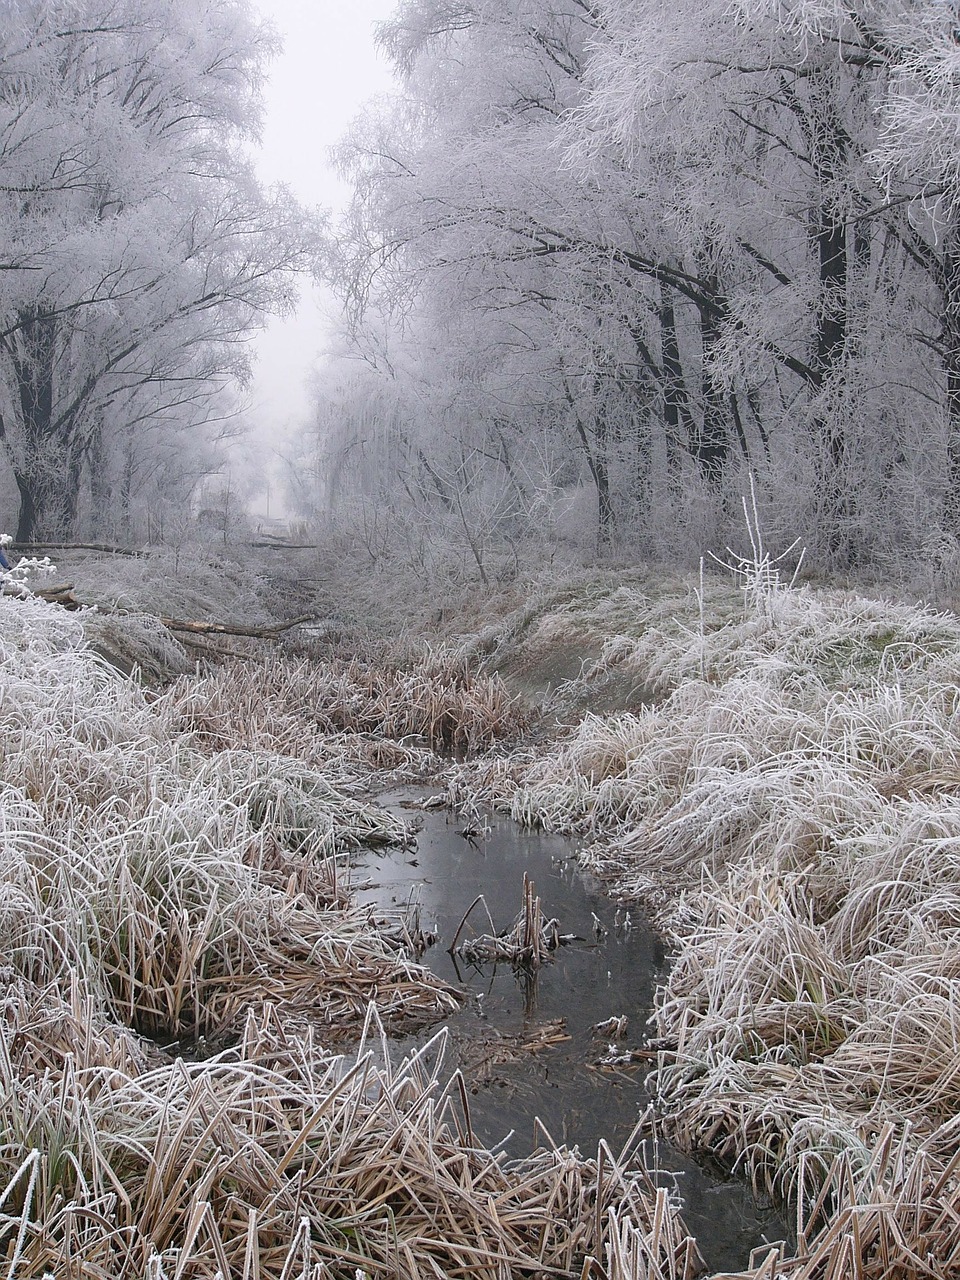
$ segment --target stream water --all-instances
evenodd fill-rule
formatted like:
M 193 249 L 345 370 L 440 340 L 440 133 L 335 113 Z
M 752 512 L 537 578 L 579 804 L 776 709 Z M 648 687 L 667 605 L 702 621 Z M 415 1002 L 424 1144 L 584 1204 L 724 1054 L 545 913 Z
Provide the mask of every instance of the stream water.
M 418 900 L 423 927 L 435 929 L 440 938 L 422 959 L 440 976 L 468 993 L 462 1010 L 449 1023 L 454 1051 L 471 1093 L 471 1117 L 476 1135 L 489 1146 L 504 1142 L 510 1154 L 525 1155 L 536 1145 L 535 1116 L 558 1143 L 577 1144 L 585 1155 L 593 1155 L 602 1136 L 615 1152 L 634 1128 L 649 1099 L 644 1082 L 652 1063 L 599 1064 L 640 1045 L 667 962 L 660 940 L 636 911 L 627 914 L 578 868 L 573 842 L 563 837 L 525 832 L 508 820 L 492 818 L 487 838 L 473 841 L 458 833 L 463 824 L 444 810 L 426 812 L 415 849 L 362 850 L 353 860 L 360 901 L 393 908 Z M 676 1178 L 688 1224 L 711 1270 L 736 1270 L 746 1265 L 751 1249 L 786 1236 L 781 1219 L 758 1205 L 740 1181 L 715 1177 L 680 1153 L 661 1143 L 657 1156 L 664 1177 Z M 521 908 L 524 871 L 534 881 L 546 915 L 558 919 L 561 934 L 576 934 L 578 940 L 560 947 L 535 977 L 516 973 L 509 964 L 474 966 L 456 962 L 448 952 L 467 909 L 481 893 L 498 931 L 511 925 Z M 473 911 L 459 938 L 491 931 L 482 906 Z M 627 1019 L 623 1039 L 594 1031 L 598 1024 L 614 1017 Z M 383 806 L 399 813 L 408 793 L 380 797 Z

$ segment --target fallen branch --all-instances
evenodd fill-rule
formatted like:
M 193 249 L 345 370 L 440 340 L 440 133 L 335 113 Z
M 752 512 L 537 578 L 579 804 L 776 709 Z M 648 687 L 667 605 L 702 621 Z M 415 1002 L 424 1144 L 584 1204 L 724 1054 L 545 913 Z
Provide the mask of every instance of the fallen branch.
M 5 579 L 0 584 L 0 595 L 21 599 L 26 595 L 31 595 L 59 605 L 70 610 L 78 609 L 85 606 L 79 601 L 72 594 L 74 584 L 70 583 L 45 588 L 29 589 L 20 584 Z
M 309 549 L 318 549 L 319 544 L 301 544 L 279 541 L 255 541 L 248 544 L 251 548 L 260 549 L 292 550 Z
M 222 635 L 272 640 L 294 627 L 316 619 L 317 614 L 303 614 L 281 623 L 257 627 L 215 622 L 170 618 L 161 616 L 156 619 L 170 631 L 198 635 Z M 128 615 L 135 611 L 110 607 L 99 604 L 92 606 L 77 599 L 73 593 L 74 584 L 66 583 L 51 587 L 36 589 L 31 594 L 69 610 L 93 607 L 103 614 Z
M 22 554 L 29 554 L 35 551 L 66 550 L 88 551 L 137 558 L 149 556 L 157 552 L 159 548 L 132 549 L 109 544 L 62 542 L 12 542 L 7 545 L 7 550 Z M 269 539 L 252 541 L 241 545 L 260 550 L 317 550 L 320 544 L 304 544 Z
M 83 550 L 138 558 L 152 554 L 150 550 L 129 549 L 107 544 L 62 542 L 33 542 L 27 543 L 13 542 L 8 544 L 6 549 L 19 553 L 29 554 L 35 551 L 64 550 Z
M 171 631 L 180 631 L 200 635 L 226 635 L 265 639 L 274 639 L 284 632 L 296 626 L 316 619 L 316 614 L 304 614 L 283 623 L 259 627 L 244 627 L 232 624 L 186 620 L 160 617 L 159 621 Z

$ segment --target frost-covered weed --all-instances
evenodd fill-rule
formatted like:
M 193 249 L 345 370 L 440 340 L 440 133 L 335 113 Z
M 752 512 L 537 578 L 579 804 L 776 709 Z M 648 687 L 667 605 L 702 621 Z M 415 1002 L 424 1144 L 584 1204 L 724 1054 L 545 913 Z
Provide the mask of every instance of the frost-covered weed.
M 171 631 L 154 615 L 147 613 L 120 614 L 92 608 L 83 611 L 80 618 L 87 642 L 123 670 L 137 673 L 138 677 L 149 683 L 162 683 L 194 669 L 195 661 Z
M 188 546 L 180 548 L 156 547 L 137 555 L 109 555 L 80 551 L 60 552 L 61 568 L 68 573 L 78 599 L 92 605 L 175 618 L 236 622 L 253 626 L 274 623 L 283 612 L 270 609 L 271 593 L 253 565 L 203 547 Z
M 476 661 L 454 646 L 439 648 L 421 645 L 400 656 L 382 651 L 371 656 L 301 660 L 280 657 L 266 665 L 234 664 L 207 680 L 183 682 L 170 696 L 181 710 L 183 725 L 213 746 L 234 742 L 315 760 L 329 753 L 331 741 L 337 742 L 337 749 L 363 757 L 367 765 L 401 776 L 419 776 L 437 769 L 436 751 L 477 752 L 518 734 L 526 719 L 520 705 L 496 675 L 483 674 Z
M 362 1015 L 368 998 L 391 973 L 402 978 L 390 1000 L 390 1017 L 402 1017 L 405 1005 L 434 1016 L 450 997 L 417 970 L 405 967 L 363 919 L 345 915 L 338 902 L 336 852 L 359 842 L 396 840 L 404 835 L 396 821 L 348 797 L 304 764 L 204 753 L 179 733 L 179 708 L 162 698 L 152 701 L 85 647 L 79 621 L 40 601 L 0 599 L 0 728 L 4 749 L 0 765 L 0 910 L 2 962 L 37 985 L 58 987 L 78 976 L 104 1014 L 159 1035 L 213 1034 L 232 1024 L 247 1002 L 311 999 L 318 1015 L 343 1024 Z M 339 974 L 335 995 L 327 997 L 333 973 Z
M 564 1149 L 543 1152 L 515 1169 L 475 1145 L 458 1077 L 441 1077 L 442 1045 L 435 1039 L 396 1067 L 383 1044 L 362 1043 L 354 1061 L 340 1059 L 319 1043 L 365 1029 L 372 1042 L 378 1025 L 427 1023 L 456 1007 L 456 995 L 380 937 L 366 911 L 350 910 L 338 879 L 339 853 L 355 844 L 406 839 L 402 823 L 346 793 L 314 765 L 263 750 L 216 750 L 183 732 L 179 699 L 146 695 L 85 647 L 80 620 L 37 600 L 0 598 L 0 1204 L 0 1246 L 10 1275 L 54 1273 L 68 1257 L 73 1269 L 119 1279 L 166 1274 L 288 1276 L 304 1262 L 336 1271 L 348 1259 L 396 1276 L 418 1276 L 427 1257 L 447 1276 L 568 1272 L 581 1252 L 605 1249 L 606 1216 L 581 1212 L 585 1199 L 618 1210 L 665 1268 L 674 1250 L 696 1255 L 672 1205 L 661 1204 L 657 1189 L 607 1156 L 602 1168 Z M 207 1063 L 172 1060 L 133 1031 L 159 1039 L 216 1037 L 228 1028 L 240 1041 Z
M 0 568 L 0 582 L 6 594 L 23 597 L 30 594 L 33 586 L 54 575 L 57 569 L 48 557 L 22 556 L 6 569 Z M 0 551 L 9 546 L 13 540 L 10 534 L 0 534 Z
M 617 671 L 629 671 L 660 698 L 634 711 L 582 717 L 549 748 L 491 766 L 480 781 L 487 794 L 523 821 L 596 838 L 584 857 L 621 892 L 653 904 L 677 956 L 657 1001 L 655 1036 L 663 1048 L 655 1081 L 674 1136 L 743 1170 L 761 1191 L 791 1198 L 811 1259 L 748 1273 L 813 1277 L 901 1275 L 891 1260 L 928 1256 L 935 1276 L 959 1240 L 936 1224 L 958 1220 L 960 1190 L 953 1175 L 960 1110 L 960 1034 L 955 1013 L 960 994 L 960 623 L 953 615 L 804 586 L 767 592 L 761 609 L 734 599 L 729 585 L 709 578 L 683 589 L 625 585 L 600 600 L 559 603 L 526 630 L 544 648 L 572 635 L 598 654 L 557 701 L 575 707 Z M 848 1236 L 854 1215 L 861 1235 Z
M 379 937 L 366 911 L 350 910 L 337 877 L 340 852 L 356 844 L 407 839 L 403 823 L 346 793 L 313 762 L 261 749 L 215 749 L 208 729 L 183 735 L 184 693 L 150 698 L 85 647 L 80 620 L 40 601 L 0 598 L 0 1147 L 0 1248 L 10 1276 L 73 1272 L 121 1280 L 164 1275 L 283 1277 L 361 1271 L 412 1279 L 425 1273 L 495 1280 L 504 1275 L 569 1274 L 582 1255 L 623 1246 L 644 1253 L 654 1277 L 673 1275 L 676 1257 L 693 1271 L 697 1253 L 673 1206 L 651 1181 L 606 1153 L 596 1162 L 562 1148 L 544 1150 L 515 1166 L 476 1145 L 460 1076 L 443 1072 L 443 1034 L 395 1064 L 381 1026 L 433 1020 L 456 1007 L 456 995 Z M 205 1061 L 172 1058 L 135 1032 L 162 1039 L 214 1036 L 231 1028 L 237 1043 Z M 348 1033 L 363 1035 L 355 1055 L 343 1059 L 320 1043 Z M 218 703 L 224 739 L 231 711 L 229 691 Z
M 20 981 L 5 990 L 6 1052 L 0 1054 L 0 1189 L 4 1210 L 0 1231 L 10 1276 L 58 1274 L 66 1257 L 76 1273 L 128 1280 L 145 1276 L 242 1277 L 276 1280 L 297 1276 L 374 1274 L 414 1280 L 427 1273 L 459 1280 L 574 1273 L 579 1257 L 625 1246 L 644 1259 L 648 1280 L 697 1274 L 700 1260 L 674 1203 L 646 1175 L 604 1148 L 595 1161 L 552 1145 L 517 1163 L 483 1150 L 472 1137 L 463 1080 L 446 1068 L 444 1031 L 397 1062 L 375 1017 L 367 1021 L 358 1049 L 348 1057 L 331 1054 L 307 1028 L 292 1032 L 270 1009 L 248 1018 L 236 1047 L 206 1062 L 149 1062 L 131 1036 L 98 1025 L 94 1011 L 76 990 L 62 1003 Z

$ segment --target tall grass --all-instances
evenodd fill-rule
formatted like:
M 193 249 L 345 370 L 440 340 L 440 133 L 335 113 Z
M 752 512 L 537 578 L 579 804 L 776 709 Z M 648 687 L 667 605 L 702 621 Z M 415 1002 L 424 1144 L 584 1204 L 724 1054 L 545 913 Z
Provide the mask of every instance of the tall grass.
M 5 1280 L 50 1275 L 107 1280 L 260 1280 L 528 1276 L 630 1273 L 651 1280 L 690 1280 L 700 1264 L 674 1204 L 630 1158 L 602 1148 L 594 1161 L 544 1139 L 539 1152 L 518 1163 L 480 1147 L 472 1134 L 464 1081 L 444 1068 L 444 1032 L 396 1064 L 383 1028 L 429 1025 L 456 1007 L 458 996 L 379 932 L 368 913 L 350 907 L 341 856 L 356 844 L 409 840 L 404 824 L 358 799 L 361 761 L 313 720 L 304 736 L 294 707 L 312 711 L 329 675 L 298 692 L 299 666 L 262 685 L 276 718 L 250 723 L 255 687 L 235 671 L 193 693 L 185 686 L 149 696 L 85 647 L 80 621 L 38 601 L 0 599 L 0 1269 Z M 453 668 L 445 660 L 388 678 L 399 717 L 402 682 L 427 693 L 410 714 L 441 745 L 456 745 L 445 727 L 442 682 Z M 468 747 L 515 714 L 499 689 L 466 673 L 450 697 L 458 710 L 472 707 L 461 744 Z M 333 1053 L 331 1042 L 360 1039 L 349 1057 Z
M 225 1034 L 250 1004 L 269 999 L 308 1008 L 341 1033 L 364 1019 L 368 1001 L 380 992 L 385 1017 L 430 1021 L 455 1004 L 452 995 L 383 940 L 365 917 L 342 907 L 338 854 L 358 844 L 406 840 L 403 823 L 346 795 L 316 770 L 288 759 L 237 752 L 207 753 L 176 732 L 182 712 L 173 700 L 150 701 L 83 646 L 81 627 L 55 609 L 30 600 L 0 602 L 0 727 L 5 745 L 0 767 L 0 921 L 4 962 L 23 978 L 46 988 L 78 976 L 103 1013 L 153 1035 L 172 1037 Z
M 761 1193 L 783 1199 L 797 1215 L 799 1253 L 758 1258 L 745 1277 L 951 1277 L 960 1265 L 960 1183 L 955 1156 L 960 1115 L 960 951 L 960 622 L 916 607 L 807 588 L 770 590 L 760 608 L 734 604 L 729 586 L 706 579 L 701 611 L 697 584 L 670 593 L 671 617 L 634 587 L 614 592 L 603 605 L 565 603 L 531 629 L 542 641 L 574 614 L 583 635 L 599 636 L 611 616 L 622 626 L 579 680 L 581 688 L 610 668 L 627 666 L 659 700 L 632 713 L 583 717 L 549 749 L 520 753 L 460 778 L 528 824 L 577 833 L 591 841 L 584 857 L 624 898 L 642 898 L 657 913 L 676 957 L 658 998 L 652 1033 L 660 1050 L 654 1085 L 670 1131 L 680 1142 L 743 1172 Z M 628 598 L 636 607 L 636 621 L 623 617 Z
M 156 546 L 135 556 L 104 555 L 77 549 L 60 549 L 55 554 L 59 577 L 73 582 L 77 598 L 90 605 L 182 619 L 212 620 L 250 625 L 265 624 L 302 612 L 298 606 L 289 607 L 283 600 L 275 578 L 272 583 L 261 565 L 251 561 L 248 550 L 184 544 L 179 547 Z
M 7 1277 L 52 1274 L 112 1276 L 256 1277 L 271 1280 L 292 1276 L 485 1277 L 589 1274 L 590 1259 L 637 1257 L 642 1265 L 628 1274 L 655 1280 L 688 1280 L 699 1271 L 698 1254 L 666 1193 L 603 1145 L 593 1162 L 548 1141 L 532 1157 L 513 1163 L 478 1146 L 472 1136 L 463 1080 L 444 1072 L 444 1031 L 395 1066 L 375 1016 L 368 1019 L 358 1051 L 347 1058 L 324 1050 L 309 1027 L 294 1034 L 269 1006 L 249 1018 L 236 1048 L 204 1063 L 150 1063 L 127 1033 L 97 1028 L 95 1010 L 76 997 L 70 1006 L 19 982 L 8 994 L 0 1077 L 3 1101 L 0 1152 L 0 1242 Z
M 332 739 L 336 752 L 350 751 L 372 767 L 420 775 L 438 766 L 425 752 L 477 753 L 518 735 L 526 720 L 522 707 L 497 676 L 482 673 L 479 664 L 458 647 L 434 647 L 423 644 L 399 655 L 380 645 L 364 656 L 318 660 L 282 657 L 265 665 L 230 664 L 208 680 L 183 682 L 172 697 L 181 710 L 183 725 L 213 746 L 244 744 L 322 762 L 330 753 Z

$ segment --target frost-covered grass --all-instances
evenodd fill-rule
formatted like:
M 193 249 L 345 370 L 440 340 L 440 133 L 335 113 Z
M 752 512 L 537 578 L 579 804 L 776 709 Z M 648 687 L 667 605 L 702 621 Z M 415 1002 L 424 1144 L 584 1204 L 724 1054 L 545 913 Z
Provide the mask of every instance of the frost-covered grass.
M 457 1006 L 457 996 L 380 935 L 369 913 L 351 908 L 341 871 L 342 852 L 358 844 L 405 840 L 403 823 L 358 799 L 362 756 L 327 728 L 335 715 L 370 714 L 328 694 L 348 681 L 384 712 L 365 738 L 404 728 L 402 699 L 410 697 L 411 731 L 442 745 L 473 745 L 517 714 L 498 684 L 471 675 L 459 657 L 432 657 L 361 680 L 345 669 L 318 675 L 308 663 L 239 668 L 158 694 L 145 691 L 85 646 L 81 620 L 39 600 L 0 598 L 0 1252 L 5 1278 L 67 1274 L 111 1280 L 227 1280 L 437 1276 L 487 1279 L 579 1273 L 591 1255 L 617 1279 L 673 1280 L 695 1274 L 698 1256 L 673 1203 L 635 1164 L 603 1149 L 595 1161 L 550 1144 L 516 1163 L 479 1147 L 471 1133 L 464 1081 L 443 1067 L 443 1033 L 395 1066 L 381 1027 L 429 1024 Z M 330 1043 L 360 1037 L 359 1048 L 341 1057 Z M 174 1038 L 203 1061 L 162 1048 Z
M 249 629 L 272 626 L 302 614 L 310 596 L 310 587 L 299 581 L 292 592 L 288 582 L 270 582 L 266 569 L 247 553 L 245 558 L 227 548 L 188 546 L 180 549 L 157 547 L 136 555 L 109 554 L 78 548 L 58 549 L 51 582 L 31 574 L 29 580 L 34 588 L 69 587 L 71 596 L 84 607 L 78 615 L 88 642 L 121 669 L 150 683 L 161 684 L 194 671 L 198 657 L 219 656 L 224 637 L 206 639 L 168 628 L 162 620 L 223 623 Z M 256 658 L 264 647 L 255 640 L 230 636 L 225 647 Z M 20 559 L 13 573 L 26 561 Z
M 284 615 L 284 607 L 266 581 L 266 571 L 249 552 L 244 560 L 225 547 L 219 552 L 208 547 L 190 546 L 181 549 L 157 547 L 136 556 L 112 555 L 75 550 L 61 550 L 53 553 L 58 567 L 58 578 L 73 583 L 77 598 L 88 604 L 182 619 L 194 619 L 266 625 Z
M 576 635 L 594 644 L 614 619 L 616 628 L 569 695 L 568 706 L 607 668 L 628 666 L 657 700 L 626 713 L 584 716 L 548 747 L 489 764 L 473 783 L 521 821 L 579 834 L 592 841 L 585 858 L 624 896 L 648 901 L 673 943 L 675 960 L 658 999 L 654 1033 L 662 1048 L 655 1085 L 673 1134 L 687 1145 L 721 1159 L 794 1207 L 802 1258 L 749 1274 L 813 1277 L 953 1276 L 960 1253 L 960 830 L 960 623 L 954 616 L 834 591 L 777 588 L 748 608 L 732 584 L 707 578 L 668 586 L 655 602 L 644 585 L 551 605 L 524 625 L 528 644 L 546 645 L 552 637 Z
M 402 1017 L 408 995 L 413 1006 L 431 984 L 418 972 L 399 982 L 398 961 L 363 919 L 346 915 L 337 902 L 335 854 L 352 843 L 401 840 L 405 833 L 396 820 L 345 795 L 309 768 L 232 751 L 211 757 L 178 733 L 179 708 L 169 700 L 150 702 L 82 646 L 78 623 L 40 602 L 0 600 L 0 730 L 5 748 L 0 766 L 0 884 L 0 926 L 6 960 L 19 975 L 43 987 L 77 977 L 110 1015 L 142 1030 L 173 1037 L 222 1032 L 251 999 L 308 1003 L 335 1027 L 363 1017 L 368 997 L 384 982 L 394 982 L 390 1014 Z M 450 1000 L 440 992 L 427 1000 L 429 1017 Z
M 358 756 L 369 766 L 413 777 L 437 769 L 434 752 L 476 753 L 519 734 L 526 720 L 520 704 L 496 675 L 483 674 L 477 661 L 457 646 L 435 647 L 419 643 L 398 653 L 379 645 L 359 656 L 328 657 L 321 661 L 280 656 L 266 664 L 235 664 L 221 669 L 207 681 L 185 681 L 170 695 L 182 710 L 183 724 L 213 746 L 234 742 L 295 755 L 307 761 L 329 757 L 332 744 L 339 753 Z
M 355 1053 L 347 1057 L 330 1054 L 309 1030 L 291 1035 L 272 1011 L 248 1019 L 236 1047 L 204 1063 L 147 1062 L 127 1033 L 97 1026 L 94 1012 L 80 996 L 61 1004 L 20 982 L 7 990 L 0 1084 L 4 1097 L 0 1151 L 1 1232 L 8 1275 L 64 1274 L 127 1278 L 172 1276 L 215 1277 L 367 1276 L 481 1278 L 571 1273 L 579 1257 L 631 1250 L 643 1269 L 610 1271 L 611 1277 L 662 1280 L 695 1275 L 696 1251 L 665 1193 L 606 1153 L 590 1162 L 555 1146 L 513 1164 L 477 1146 L 470 1131 L 464 1081 L 443 1071 L 444 1032 L 395 1066 L 372 1018 Z

